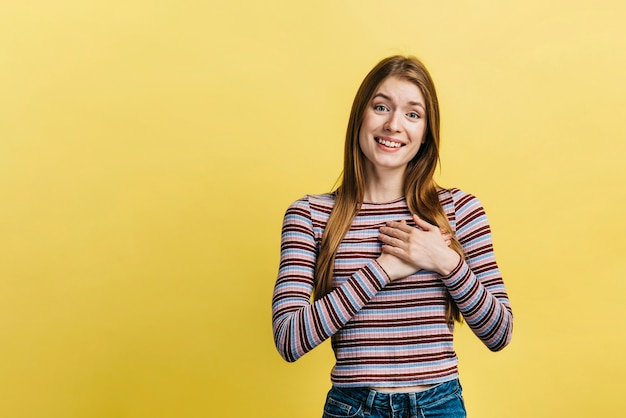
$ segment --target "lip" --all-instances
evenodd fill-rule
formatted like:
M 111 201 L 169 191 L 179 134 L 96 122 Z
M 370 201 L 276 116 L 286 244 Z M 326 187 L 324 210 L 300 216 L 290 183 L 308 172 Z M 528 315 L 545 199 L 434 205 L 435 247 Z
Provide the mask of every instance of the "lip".
M 387 150 L 397 150 L 401 148 L 406 145 L 404 142 L 392 137 L 386 136 L 381 136 L 375 135 L 374 138 L 373 138 L 377 145 Z M 380 143 L 379 140 L 382 140 L 386 142 L 390 142 L 395 144 L 399 144 L 399 146 L 395 147 L 390 147 Z

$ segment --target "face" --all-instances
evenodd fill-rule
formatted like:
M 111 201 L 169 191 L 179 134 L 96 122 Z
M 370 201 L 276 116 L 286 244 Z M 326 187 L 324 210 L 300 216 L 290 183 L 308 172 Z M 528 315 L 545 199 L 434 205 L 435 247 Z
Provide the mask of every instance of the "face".
M 417 153 L 425 137 L 426 123 L 426 104 L 421 90 L 412 82 L 396 77 L 388 77 L 380 84 L 366 110 L 359 134 L 359 142 L 360 148 L 366 158 L 366 172 L 376 172 L 380 174 L 393 171 L 399 171 L 403 173 L 408 163 Z

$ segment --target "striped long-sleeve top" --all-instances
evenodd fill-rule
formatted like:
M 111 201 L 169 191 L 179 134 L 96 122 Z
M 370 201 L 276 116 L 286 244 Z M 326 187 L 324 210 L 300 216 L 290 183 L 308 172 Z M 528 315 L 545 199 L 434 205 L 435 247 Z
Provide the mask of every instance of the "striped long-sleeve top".
M 285 213 L 282 232 L 280 268 L 274 290 L 272 307 L 274 339 L 279 353 L 288 361 L 294 361 L 330 337 L 336 360 L 331 373 L 331 382 L 337 386 L 397 387 L 440 383 L 458 377 L 457 359 L 453 346 L 453 336 L 445 317 L 446 290 L 449 292 L 470 328 L 491 350 L 496 351 L 506 346 L 511 338 L 513 317 L 507 294 L 494 255 L 490 228 L 483 208 L 477 198 L 458 189 L 444 189 L 439 192 L 440 201 L 466 256 L 448 276 L 423 270 L 403 279 L 391 281 L 385 272 L 375 260 L 381 253 L 381 243 L 378 239 L 379 228 L 389 221 L 405 220 L 415 226 L 404 198 L 386 203 L 363 203 L 337 252 L 332 289 L 326 296 L 312 302 L 314 272 L 322 235 L 334 203 L 334 196 L 330 194 L 306 196 L 292 204 Z

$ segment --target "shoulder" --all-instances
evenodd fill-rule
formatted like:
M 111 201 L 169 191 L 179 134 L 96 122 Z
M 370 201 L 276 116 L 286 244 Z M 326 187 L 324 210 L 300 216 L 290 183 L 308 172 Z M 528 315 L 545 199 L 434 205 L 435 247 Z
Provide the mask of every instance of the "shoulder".
M 325 208 L 323 207 L 333 208 L 335 201 L 335 194 L 331 193 L 327 193 L 323 194 L 310 194 L 302 198 L 307 200 L 311 206 L 316 207 Z
M 335 194 L 328 193 L 324 194 L 308 194 L 295 201 L 289 205 L 288 210 L 293 209 L 309 209 L 312 207 L 318 208 L 328 207 L 332 208 L 334 204 L 335 200 Z
M 490 233 L 490 228 L 486 214 L 480 200 L 475 196 L 462 190 L 455 188 L 440 190 L 440 200 L 445 210 L 454 220 L 455 229 L 459 235 L 461 241 L 465 235 L 471 236 L 479 232 L 483 235 Z
M 335 202 L 335 195 L 328 193 L 326 194 L 309 194 L 304 196 L 290 204 L 286 212 L 288 216 L 290 214 L 294 215 L 298 214 L 310 218 L 315 217 L 314 213 L 324 213 L 329 214 Z
M 444 210 L 448 215 L 449 219 L 454 219 L 454 224 L 457 229 L 467 226 L 468 224 L 487 223 L 486 215 L 482 204 L 478 198 L 472 194 L 457 188 L 451 188 L 447 189 L 439 189 L 439 195 L 440 201 Z
M 305 195 L 291 204 L 286 211 L 283 222 L 283 231 L 287 230 L 296 229 L 302 232 L 307 230 L 307 234 L 313 233 L 316 237 L 320 237 L 323 230 L 332 210 L 335 199 L 333 194 L 319 194 L 317 195 Z
M 472 194 L 457 188 L 451 188 L 443 189 L 438 189 L 439 199 L 443 207 L 444 206 L 453 206 L 456 213 L 462 212 L 468 208 L 474 208 L 478 207 L 482 208 L 482 205 L 477 197 Z

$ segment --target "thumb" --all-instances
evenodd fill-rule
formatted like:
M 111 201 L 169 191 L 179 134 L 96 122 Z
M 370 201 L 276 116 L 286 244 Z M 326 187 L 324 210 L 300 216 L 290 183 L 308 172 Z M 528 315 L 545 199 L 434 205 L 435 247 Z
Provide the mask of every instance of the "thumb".
M 427 231 L 431 230 L 432 228 L 436 228 L 436 226 L 432 225 L 429 223 L 421 219 L 418 215 L 414 214 L 413 213 L 413 218 L 416 225 L 422 229 L 422 230 Z

